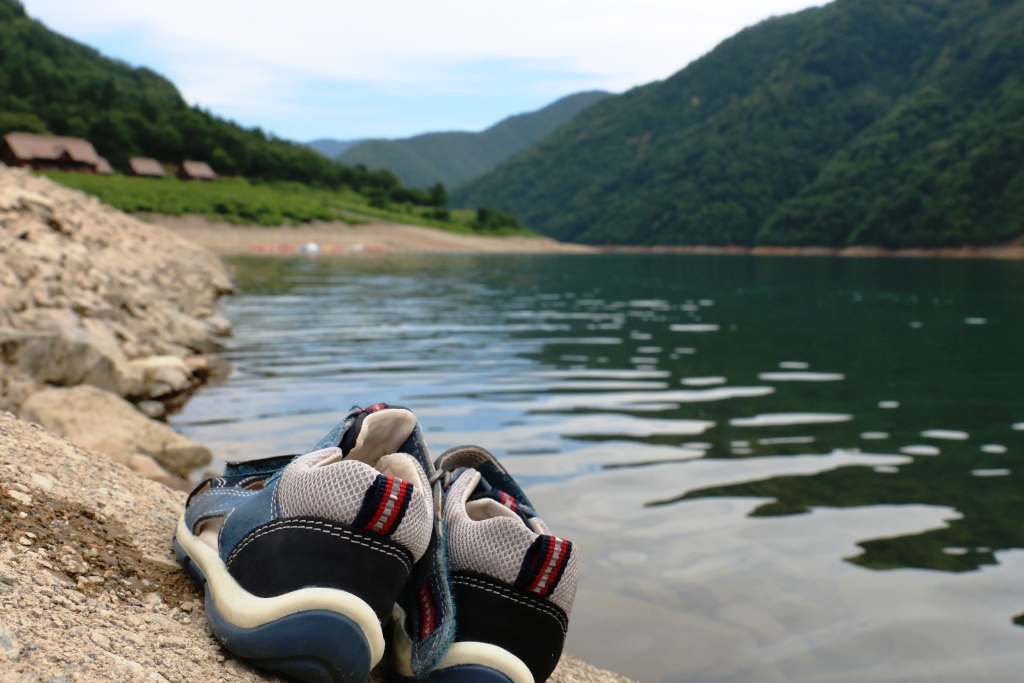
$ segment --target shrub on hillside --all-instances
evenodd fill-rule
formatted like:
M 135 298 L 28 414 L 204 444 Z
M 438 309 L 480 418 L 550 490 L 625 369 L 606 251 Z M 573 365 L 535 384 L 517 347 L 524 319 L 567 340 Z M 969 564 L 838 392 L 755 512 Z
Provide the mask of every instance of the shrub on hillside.
M 477 210 L 476 219 L 470 226 L 477 231 L 501 231 L 507 229 L 511 229 L 518 230 L 522 227 L 518 220 L 513 215 L 492 207 L 479 207 Z

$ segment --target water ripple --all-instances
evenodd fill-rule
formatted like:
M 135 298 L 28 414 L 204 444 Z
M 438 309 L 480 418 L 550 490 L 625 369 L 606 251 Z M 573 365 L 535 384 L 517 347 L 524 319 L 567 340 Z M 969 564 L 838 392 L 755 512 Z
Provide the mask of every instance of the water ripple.
M 783 426 L 817 424 L 826 424 L 853 421 L 853 415 L 843 414 L 815 413 L 776 413 L 774 414 L 762 414 L 746 418 L 735 418 L 730 421 L 730 425 L 738 427 L 750 427 Z

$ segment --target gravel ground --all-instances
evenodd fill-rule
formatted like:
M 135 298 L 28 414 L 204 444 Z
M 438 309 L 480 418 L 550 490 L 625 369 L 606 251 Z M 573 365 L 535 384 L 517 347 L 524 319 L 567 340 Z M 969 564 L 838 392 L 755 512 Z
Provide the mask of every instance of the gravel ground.
M 208 630 L 198 587 L 179 567 L 168 544 L 186 497 L 87 450 L 0 412 L 0 683 L 87 681 L 219 682 L 280 680 L 246 664 L 220 648 Z M 599 670 L 565 655 L 550 683 L 629 683 L 627 678 Z

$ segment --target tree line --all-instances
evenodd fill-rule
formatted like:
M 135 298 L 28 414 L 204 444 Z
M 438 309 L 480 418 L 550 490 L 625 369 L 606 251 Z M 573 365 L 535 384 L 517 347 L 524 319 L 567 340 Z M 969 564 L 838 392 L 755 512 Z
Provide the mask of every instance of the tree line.
M 124 168 L 130 156 L 144 156 L 175 164 L 185 159 L 207 161 L 218 174 L 267 181 L 292 181 L 323 188 L 349 187 L 381 205 L 393 202 L 441 207 L 448 198 L 443 184 L 426 190 L 404 187 L 392 172 L 336 163 L 303 146 L 273 136 L 258 128 L 245 128 L 185 102 L 173 84 L 155 72 L 104 57 L 98 51 L 54 33 L 39 22 L 29 18 L 19 0 L 0 0 L 0 135 L 18 131 L 87 138 L 115 168 Z

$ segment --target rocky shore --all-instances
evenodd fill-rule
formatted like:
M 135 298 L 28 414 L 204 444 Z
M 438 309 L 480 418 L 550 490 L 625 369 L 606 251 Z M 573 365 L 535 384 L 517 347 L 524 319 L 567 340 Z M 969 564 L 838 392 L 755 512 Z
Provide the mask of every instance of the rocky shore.
M 21 170 L 0 168 L 0 408 L 20 415 L 164 483 L 183 487 L 183 475 L 211 460 L 209 452 L 158 421 L 169 409 L 181 404 L 194 389 L 225 368 L 213 354 L 219 347 L 218 339 L 230 334 L 230 324 L 215 312 L 216 298 L 232 290 L 228 272 L 215 255 L 167 231 L 144 223 L 104 205 L 92 197 Z

